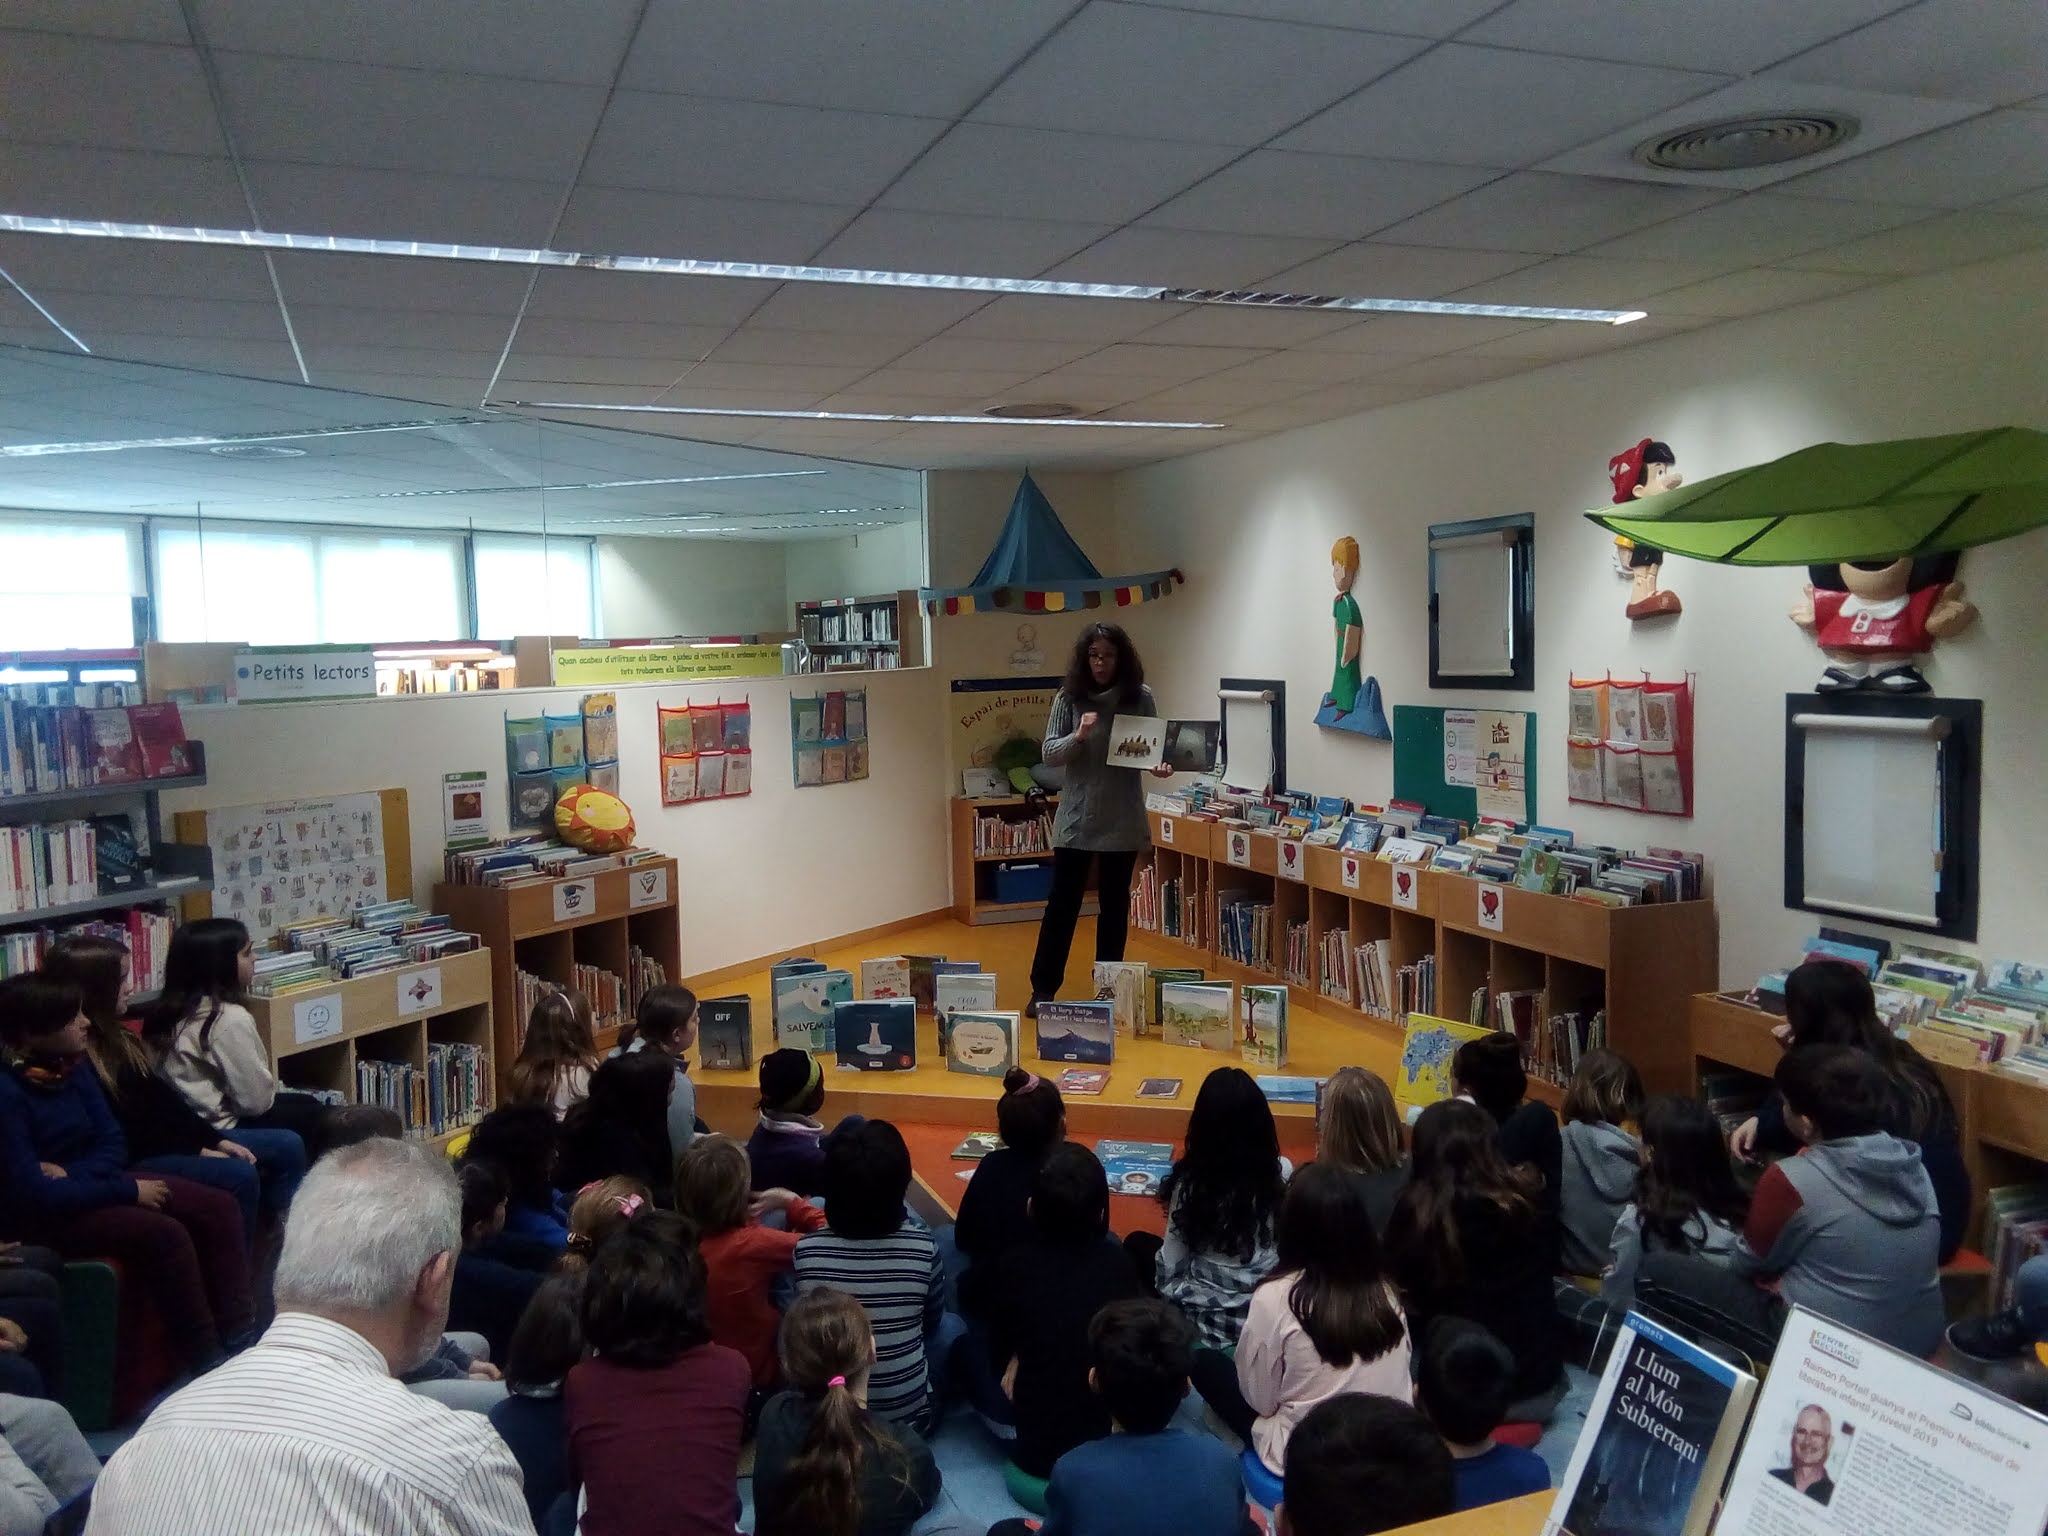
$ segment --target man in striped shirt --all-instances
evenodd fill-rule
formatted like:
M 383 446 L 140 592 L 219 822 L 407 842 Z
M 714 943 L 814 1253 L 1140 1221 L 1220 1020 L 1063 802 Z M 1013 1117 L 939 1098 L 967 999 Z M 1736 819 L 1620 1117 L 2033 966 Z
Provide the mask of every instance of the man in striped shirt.
M 258 1344 L 167 1399 L 108 1464 L 94 1491 L 87 1536 L 276 1536 L 533 1536 L 513 1456 L 485 1416 L 453 1410 L 408 1390 L 395 1379 L 431 1354 L 445 1324 L 454 1256 L 461 1240 L 459 1189 L 447 1162 L 419 1143 L 377 1139 L 331 1153 L 306 1176 L 291 1210 L 276 1278 L 277 1318 Z
M 868 1409 L 882 1418 L 929 1434 L 936 1416 L 932 1381 L 943 1367 L 943 1343 L 958 1335 L 957 1319 L 944 1331 L 944 1270 L 929 1230 L 909 1217 L 904 1204 L 912 1174 L 909 1152 L 898 1130 L 886 1121 L 872 1119 L 843 1127 L 827 1140 L 822 1176 L 827 1226 L 798 1240 L 793 1267 L 799 1293 L 826 1286 L 853 1295 L 862 1303 L 875 1337 L 876 1361 L 869 1378 Z M 927 1335 L 941 1353 L 928 1361 Z

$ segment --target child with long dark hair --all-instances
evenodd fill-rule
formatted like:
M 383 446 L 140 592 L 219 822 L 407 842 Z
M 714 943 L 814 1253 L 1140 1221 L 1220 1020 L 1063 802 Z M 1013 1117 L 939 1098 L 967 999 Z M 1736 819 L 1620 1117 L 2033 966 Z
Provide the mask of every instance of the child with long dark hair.
M 454 1260 L 446 1331 L 479 1335 L 489 1344 L 488 1360 L 504 1362 L 519 1321 L 542 1279 L 536 1270 L 510 1263 L 490 1252 L 492 1241 L 502 1232 L 509 1198 L 509 1181 L 497 1163 L 470 1158 L 459 1171 L 462 1206 L 462 1247 Z
M 480 1242 L 479 1251 L 524 1267 L 545 1270 L 566 1249 L 568 1234 L 568 1202 L 554 1188 L 560 1129 L 552 1110 L 541 1104 L 504 1105 L 488 1113 L 472 1130 L 464 1159 L 493 1162 L 504 1174 L 508 1189 L 505 1218 L 499 1233 Z
M 125 1144 L 85 1055 L 90 1028 L 77 987 L 34 974 L 0 980 L 0 1215 L 0 1229 L 55 1249 L 67 1259 L 112 1259 L 147 1289 L 195 1371 L 217 1363 L 225 1347 L 248 1333 L 255 1322 L 246 1236 L 232 1195 L 172 1175 L 138 1176 L 128 1171 Z
M 667 1122 L 671 1159 L 681 1157 L 697 1133 L 695 1084 L 688 1074 L 688 1053 L 697 1040 L 698 999 L 692 990 L 681 985 L 665 983 L 648 988 L 636 1006 L 634 1017 L 622 1026 L 614 1056 L 653 1051 L 669 1059 L 674 1073 L 674 1088 L 668 1103 Z
M 1405 1400 L 1410 1390 L 1410 1348 L 1400 1304 L 1383 1266 L 1364 1185 L 1343 1169 L 1319 1161 L 1302 1168 L 1289 1183 L 1278 1221 L 1278 1261 L 1274 1274 L 1254 1291 L 1234 1358 L 1210 1347 L 1196 1352 L 1193 1383 L 1228 1427 L 1252 1446 L 1269 1472 L 1284 1474 L 1287 1439 L 1300 1420 L 1323 1399 L 1361 1391 Z
M 1549 1254 L 1538 1238 L 1543 1229 L 1538 1178 L 1529 1169 L 1509 1164 L 1501 1151 L 1495 1122 L 1483 1108 L 1459 1099 L 1427 1106 L 1415 1124 L 1411 1145 L 1412 1177 L 1396 1204 L 1386 1239 L 1387 1264 L 1400 1292 L 1411 1333 L 1420 1338 L 1437 1315 L 1462 1316 L 1485 1327 L 1509 1347 L 1517 1363 L 1511 1420 L 1548 1420 L 1563 1391 L 1562 1358 Z
M 572 1105 L 563 1119 L 557 1182 L 563 1190 L 575 1190 L 594 1180 L 616 1176 L 630 1177 L 649 1187 L 657 1204 L 668 1204 L 673 1167 L 668 1138 L 668 1107 L 676 1079 L 671 1060 L 656 1050 L 604 1060 L 590 1080 L 588 1097 Z
M 976 1164 L 960 1202 L 953 1237 L 966 1264 L 959 1286 L 962 1313 L 978 1319 L 986 1315 L 988 1291 L 1003 1256 L 1028 1236 L 1027 1208 L 1045 1155 L 1065 1136 L 1066 1120 L 1063 1100 L 1055 1082 L 1022 1068 L 1014 1068 L 1003 1078 L 1003 1093 L 996 1106 L 997 1125 L 1004 1144 Z
M 1639 1167 L 1638 1143 L 1631 1130 L 1643 1113 L 1644 1089 L 1636 1067 L 1615 1052 L 1597 1048 L 1584 1054 L 1564 1095 L 1561 1141 L 1560 1227 L 1562 1268 L 1573 1275 L 1598 1276 L 1608 1267 L 1615 1224 L 1634 1187 Z
M 520 1466 L 528 1508 L 538 1530 L 554 1529 L 543 1523 L 550 1508 L 568 1489 L 566 1420 L 562 1394 L 565 1379 L 584 1354 L 581 1318 L 585 1275 L 580 1268 L 543 1279 L 524 1309 L 511 1336 L 504 1367 L 506 1397 L 489 1410 L 489 1417 Z
M 1749 1203 L 1736 1182 L 1720 1126 L 1706 1102 L 1695 1098 L 1660 1096 L 1650 1100 L 1642 1113 L 1642 1157 L 1631 1200 L 1623 1209 L 1610 1237 L 1610 1260 L 1602 1281 L 1602 1296 L 1611 1310 L 1625 1310 L 1634 1304 L 1636 1275 L 1643 1255 L 1654 1252 L 1688 1254 L 1731 1268 L 1740 1249 L 1740 1237 Z
M 587 1501 L 578 1525 L 581 1536 L 731 1536 L 739 1517 L 738 1466 L 751 1373 L 743 1356 L 710 1340 L 704 1317 L 704 1269 L 686 1220 L 670 1212 L 648 1210 L 599 1245 L 585 1280 L 581 1329 L 591 1356 L 569 1370 L 564 1389 L 571 1488 L 581 1486 Z
M 820 1287 L 793 1303 L 781 1333 L 782 1372 L 791 1389 L 771 1398 L 763 1409 L 757 1434 L 754 1479 L 758 1536 L 900 1536 L 934 1506 L 942 1484 L 931 1450 L 914 1431 L 878 1418 L 866 1406 L 868 1379 L 876 1357 L 875 1339 L 862 1303 L 842 1291 Z
M 529 1015 L 526 1033 L 510 1072 L 507 1104 L 545 1104 L 560 1119 L 572 1105 L 585 1097 L 598 1064 L 591 1003 L 580 991 L 555 986 L 542 995 Z
M 143 1036 L 158 1056 L 158 1070 L 204 1120 L 221 1130 L 284 1130 L 299 1135 L 309 1161 L 325 1150 L 322 1125 L 326 1107 L 310 1095 L 281 1089 L 270 1064 L 269 1051 L 245 1000 L 255 961 L 249 930 L 236 919 L 206 918 L 177 928 L 167 949 L 164 982 L 158 999 L 143 1012 Z
M 1281 1155 L 1271 1108 L 1251 1076 L 1238 1067 L 1214 1069 L 1204 1081 L 1191 1112 L 1181 1156 L 1162 1183 L 1159 1197 L 1167 1212 L 1167 1232 L 1156 1259 L 1157 1293 L 1186 1311 L 1201 1344 L 1217 1349 L 1234 1348 L 1254 1291 L 1277 1263 L 1275 1224 L 1291 1167 Z M 1141 1261 L 1145 1244 L 1131 1242 L 1133 1257 Z
M 1558 1119 L 1547 1104 L 1527 1097 L 1527 1076 L 1515 1035 L 1497 1031 L 1459 1045 L 1453 1056 L 1452 1077 L 1455 1094 L 1478 1105 L 1493 1121 L 1500 1150 L 1507 1164 L 1528 1166 L 1538 1177 L 1537 1202 L 1550 1264 L 1555 1267 L 1562 1179 L 1562 1142 Z
M 757 1389 L 770 1386 L 778 1379 L 777 1332 L 783 1321 L 771 1288 L 792 1272 L 799 1237 L 825 1227 L 824 1211 L 786 1189 L 754 1190 L 747 1150 L 732 1138 L 716 1133 L 697 1137 L 675 1165 L 674 1194 L 676 1210 L 694 1225 L 707 1273 L 706 1316 L 712 1339 L 747 1356 Z M 760 1216 L 777 1211 L 783 1214 L 785 1227 L 762 1226 Z
M 1940 1216 L 1940 1258 L 1947 1263 L 1960 1247 L 1970 1214 L 1972 1182 L 1961 1151 L 1957 1111 L 1938 1073 L 1910 1043 L 1898 1038 L 1878 1020 L 1871 982 L 1860 968 L 1840 960 L 1806 961 L 1788 974 L 1785 987 L 1786 1018 L 1774 1033 L 1787 1050 L 1809 1045 L 1841 1045 L 1864 1052 L 1878 1062 L 1889 1084 L 1886 1131 L 1917 1146 L 1936 1193 Z M 1800 1139 L 1787 1127 L 1782 1094 L 1773 1090 L 1757 1115 L 1737 1128 L 1730 1140 L 1735 1153 L 1744 1159 L 1793 1155 L 1800 1150 Z

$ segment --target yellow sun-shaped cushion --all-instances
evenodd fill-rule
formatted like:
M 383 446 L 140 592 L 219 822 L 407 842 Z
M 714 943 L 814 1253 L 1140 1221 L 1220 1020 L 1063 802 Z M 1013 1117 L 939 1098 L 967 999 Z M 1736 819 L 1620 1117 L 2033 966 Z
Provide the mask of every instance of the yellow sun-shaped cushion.
M 556 804 L 555 821 L 558 837 L 571 846 L 594 852 L 615 852 L 631 846 L 634 838 L 635 824 L 632 812 L 618 796 L 580 784 L 565 790 Z

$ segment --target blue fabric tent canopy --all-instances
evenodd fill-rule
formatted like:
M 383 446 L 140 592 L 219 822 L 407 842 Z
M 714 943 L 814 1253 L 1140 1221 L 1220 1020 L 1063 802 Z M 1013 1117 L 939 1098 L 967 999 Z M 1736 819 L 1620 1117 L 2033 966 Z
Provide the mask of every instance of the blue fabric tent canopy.
M 930 614 L 954 614 L 979 611 L 1055 612 L 1113 606 L 1127 606 L 1168 595 L 1184 578 L 1178 569 L 1104 577 L 1071 536 L 1044 494 L 1027 472 L 1022 477 L 1003 528 L 985 562 L 969 586 L 950 589 L 922 589 L 919 595 Z

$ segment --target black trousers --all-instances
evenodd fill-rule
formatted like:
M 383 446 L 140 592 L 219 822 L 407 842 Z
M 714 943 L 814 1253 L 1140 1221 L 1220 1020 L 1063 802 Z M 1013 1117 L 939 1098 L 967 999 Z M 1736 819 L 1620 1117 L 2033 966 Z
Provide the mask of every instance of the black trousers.
M 1099 852 L 1072 848 L 1056 848 L 1053 853 L 1053 882 L 1042 921 L 1031 973 L 1032 994 L 1043 997 L 1057 997 L 1063 983 L 1075 927 L 1082 907 L 1091 860 L 1096 864 L 1099 907 L 1095 958 L 1099 961 L 1122 961 L 1128 932 L 1131 880 L 1137 857 L 1136 851 Z
M 1205 1347 L 1195 1351 L 1191 1376 L 1193 1387 L 1232 1433 L 1249 1446 L 1257 1415 L 1246 1401 L 1240 1388 L 1233 1358 L 1219 1350 Z

